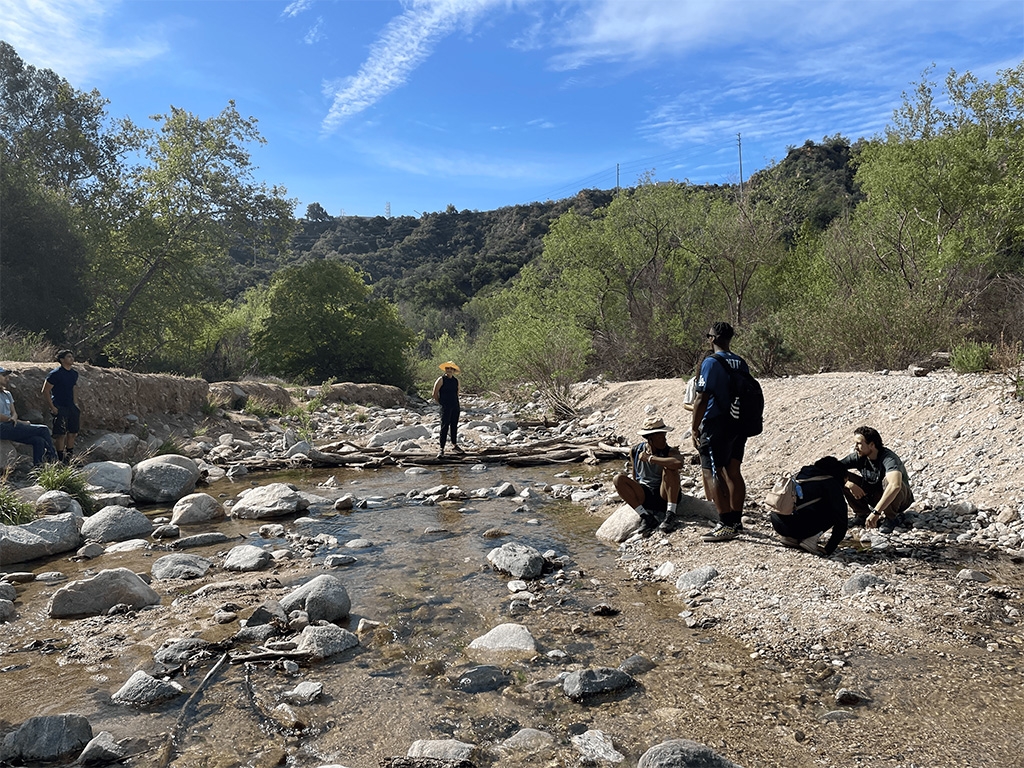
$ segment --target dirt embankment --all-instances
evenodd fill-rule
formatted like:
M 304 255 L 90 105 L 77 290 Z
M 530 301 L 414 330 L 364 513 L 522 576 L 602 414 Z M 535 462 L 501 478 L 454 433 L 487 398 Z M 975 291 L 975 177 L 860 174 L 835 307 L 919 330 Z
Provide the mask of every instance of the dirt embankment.
M 766 402 L 764 433 L 748 442 L 744 470 L 750 497 L 761 498 L 777 474 L 794 470 L 824 455 L 844 456 L 852 450 L 853 430 L 862 425 L 874 426 L 886 444 L 905 460 L 918 499 L 944 503 L 951 498 L 991 509 L 1024 506 L 1024 404 L 1012 398 L 1007 377 L 997 374 L 958 374 L 945 369 L 919 378 L 905 373 L 831 373 L 761 380 Z M 692 452 L 689 437 L 691 414 L 683 408 L 684 382 L 678 379 L 656 380 L 589 385 L 582 407 L 602 411 L 619 433 L 633 438 L 646 413 L 655 412 L 676 428 L 669 440 Z

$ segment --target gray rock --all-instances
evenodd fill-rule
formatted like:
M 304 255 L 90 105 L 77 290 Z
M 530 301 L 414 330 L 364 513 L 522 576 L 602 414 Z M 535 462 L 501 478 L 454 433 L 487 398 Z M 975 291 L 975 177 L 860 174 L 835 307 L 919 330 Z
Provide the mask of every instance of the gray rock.
M 0 623 L 10 622 L 14 620 L 16 616 L 16 610 L 13 601 L 4 598 L 0 598 Z
M 115 505 L 106 507 L 85 520 L 82 526 L 82 535 L 87 540 L 102 543 L 112 542 L 148 536 L 154 531 L 153 523 L 142 513 L 138 509 Z
M 374 435 L 367 444 L 368 447 L 380 447 L 391 443 L 395 443 L 407 440 L 413 440 L 432 436 L 430 430 L 421 425 L 413 425 L 380 432 Z
M 680 592 L 685 592 L 695 589 L 701 589 L 706 586 L 709 582 L 719 575 L 717 570 L 712 566 L 702 566 L 680 575 L 675 584 L 676 589 Z
M 107 433 L 97 438 L 89 447 L 89 455 L 98 461 L 95 463 L 114 462 L 120 463 L 131 461 L 139 447 L 140 441 L 136 435 L 129 433 Z
M 163 455 L 144 460 L 133 467 L 131 495 L 138 502 L 164 503 L 175 501 L 192 492 L 200 475 L 200 471 L 195 461 L 187 457 L 175 455 Z
M 622 670 L 606 667 L 598 667 L 571 672 L 563 682 L 563 691 L 567 697 L 577 702 L 593 696 L 622 690 L 635 684 L 634 678 Z
M 840 688 L 835 692 L 834 699 L 837 704 L 843 706 L 855 706 L 867 703 L 870 699 L 864 692 L 846 688 Z
M 51 618 L 71 618 L 104 614 L 115 605 L 124 604 L 136 609 L 160 603 L 160 596 L 135 573 L 126 568 L 117 568 L 102 571 L 88 579 L 73 581 L 57 590 L 51 598 L 48 607 L 48 613 Z
M 185 691 L 180 685 L 172 681 L 162 681 L 155 678 L 140 669 L 134 673 L 119 690 L 112 695 L 111 699 L 114 703 L 139 708 L 146 708 L 179 696 Z
M 553 747 L 556 740 L 552 734 L 532 728 L 524 728 L 500 744 L 501 748 L 509 750 L 532 752 L 536 752 Z
M 853 595 L 864 591 L 867 587 L 886 583 L 884 580 L 868 572 L 862 572 L 856 574 L 846 581 L 842 588 L 843 595 Z
M 307 682 L 302 682 L 293 689 L 285 692 L 282 697 L 288 702 L 294 704 L 309 704 L 322 696 L 324 688 L 323 684 L 319 682 Z
M 85 465 L 80 472 L 91 485 L 97 486 L 110 493 L 126 493 L 130 491 L 132 478 L 132 469 L 131 465 L 122 461 L 96 461 Z M 136 437 L 136 446 L 138 441 Z
M 328 555 L 324 561 L 324 566 L 327 568 L 335 568 L 342 567 L 354 564 L 357 562 L 356 558 L 350 555 Z
M 203 577 L 212 565 L 212 561 L 199 556 L 181 553 L 175 553 L 158 558 L 151 567 L 151 573 L 154 579 L 160 580 L 177 579 L 193 579 Z
M 0 599 L 7 600 L 13 602 L 17 597 L 17 591 L 14 584 L 6 582 L 0 582 Z
M 78 756 L 93 737 L 92 729 L 87 719 L 82 715 L 70 713 L 65 714 L 35 717 L 25 721 L 22 725 L 12 732 L 7 734 L 0 749 L 0 762 L 20 763 L 25 762 L 52 762 L 72 759 Z
M 80 755 L 77 762 L 82 765 L 88 766 L 97 765 L 106 765 L 125 761 L 129 755 L 127 749 L 116 741 L 110 732 L 104 731 L 96 735 L 86 746 Z
M 510 497 L 516 495 L 517 491 L 511 482 L 504 482 L 497 486 L 494 491 L 494 495 L 498 497 Z
M 224 560 L 223 569 L 230 571 L 240 571 L 245 572 L 261 570 L 269 566 L 273 560 L 270 553 L 263 549 L 252 545 L 239 545 L 230 550 Z
M 982 572 L 971 569 L 963 569 L 958 572 L 956 579 L 960 581 L 970 581 L 980 583 L 985 583 L 991 580 L 990 578 Z
M 71 495 L 63 491 L 51 490 L 43 494 L 36 500 L 35 507 L 37 514 L 46 516 L 67 513 L 79 518 L 83 518 L 83 510 L 81 504 Z
M 534 579 L 541 576 L 546 562 L 538 550 L 523 544 L 512 542 L 508 542 L 494 549 L 487 555 L 487 559 L 496 570 L 506 573 L 517 579 Z
M 180 535 L 180 530 L 178 526 L 174 524 L 164 524 L 155 528 L 152 534 L 152 539 L 159 540 L 178 539 Z
M 470 760 L 477 747 L 472 744 L 452 739 L 446 740 L 416 740 L 410 747 L 407 753 L 407 757 L 415 757 L 432 758 L 440 760 Z
M 305 509 L 307 505 L 300 493 L 287 484 L 281 483 L 273 483 L 250 489 L 240 496 L 239 500 L 231 509 L 232 517 L 246 519 L 262 519 L 278 517 L 297 513 Z
M 599 730 L 589 730 L 581 734 L 570 736 L 570 741 L 580 754 L 582 764 L 591 765 L 604 762 L 611 763 L 622 763 L 626 757 L 615 749 L 611 737 Z
M 597 530 L 595 535 L 601 540 L 616 543 L 620 543 L 628 539 L 641 528 L 642 522 L 639 516 L 634 509 L 623 503 L 613 512 L 609 515 Z
M 687 739 L 674 739 L 657 744 L 646 751 L 641 757 L 636 768 L 740 768 L 742 767 L 722 757 L 706 746 Z
M 279 633 L 280 631 L 274 624 L 265 624 L 263 625 L 242 627 L 232 638 L 234 642 L 246 644 L 262 644 Z
M 335 625 L 329 625 L 306 626 L 302 631 L 295 650 L 310 653 L 313 659 L 321 660 L 332 657 L 358 645 L 359 641 L 357 636 L 349 631 Z
M 82 559 L 93 559 L 105 553 L 105 549 L 100 543 L 92 542 L 78 549 L 75 556 Z
M 220 520 L 225 517 L 225 510 L 223 504 L 209 494 L 200 492 L 189 494 L 179 499 L 173 506 L 171 522 L 177 525 L 189 525 Z
M 324 621 L 333 622 L 347 618 L 351 607 L 351 600 L 341 580 L 331 575 L 323 574 L 312 579 L 295 590 L 280 601 L 281 606 L 286 613 L 301 609 L 307 613 L 311 622 Z
M 247 620 L 246 625 L 250 627 L 276 623 L 284 627 L 288 622 L 288 615 L 279 602 L 272 600 L 268 600 L 256 608 Z
M 478 693 L 497 690 L 510 684 L 511 678 L 499 667 L 491 665 L 480 665 L 465 670 L 457 675 L 453 681 L 453 688 L 468 693 Z
M 83 543 L 79 527 L 82 521 L 71 514 L 64 514 L 39 519 L 23 525 L 14 526 L 0 525 L 0 564 L 7 565 L 24 562 L 77 549 Z
M 196 534 L 191 536 L 183 537 L 172 543 L 173 548 L 178 550 L 211 545 L 225 543 L 231 540 L 227 535 L 221 532 L 206 532 L 208 533 Z
M 497 626 L 484 635 L 473 640 L 468 647 L 475 650 L 502 652 L 531 653 L 536 652 L 536 640 L 525 626 L 513 623 L 506 623 Z
M 655 668 L 656 665 L 648 658 L 640 654 L 636 654 L 624 660 L 618 667 L 621 671 L 633 676 L 645 673 Z
M 155 662 L 172 667 L 179 667 L 188 662 L 197 659 L 210 657 L 209 649 L 212 645 L 209 641 L 198 638 L 178 638 L 165 641 L 154 655 Z

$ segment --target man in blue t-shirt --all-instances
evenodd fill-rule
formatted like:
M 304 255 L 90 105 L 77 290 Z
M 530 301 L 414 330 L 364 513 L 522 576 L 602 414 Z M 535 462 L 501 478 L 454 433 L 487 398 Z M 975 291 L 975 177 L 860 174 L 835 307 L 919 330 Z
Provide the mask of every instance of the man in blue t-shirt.
M 745 361 L 729 349 L 735 331 L 729 323 L 720 321 L 713 324 L 706 336 L 714 353 L 704 359 L 696 383 L 696 397 L 693 404 L 692 419 L 692 442 L 700 454 L 705 496 L 715 504 L 720 522 L 713 530 L 702 537 L 704 541 L 715 542 L 732 540 L 743 532 L 742 513 L 746 492 L 745 481 L 741 473 L 741 465 L 744 455 L 746 437 L 739 435 L 730 414 L 731 403 L 730 393 L 731 375 L 726 365 L 735 370 L 749 370 Z
M 882 533 L 891 533 L 897 527 L 905 525 L 903 514 L 914 501 L 908 473 L 902 460 L 890 449 L 885 447 L 877 430 L 868 426 L 861 426 L 854 431 L 855 437 L 854 452 L 840 460 L 844 466 L 857 472 L 848 472 L 844 492 L 848 502 L 855 515 L 855 523 L 871 528 L 878 527 Z
M 53 441 L 60 461 L 66 464 L 71 462 L 75 443 L 80 426 L 80 408 L 78 404 L 75 389 L 80 375 L 73 368 L 75 360 L 72 350 L 62 350 L 57 354 L 58 367 L 49 372 L 45 379 L 42 390 L 43 396 L 50 400 L 50 410 L 53 417 Z

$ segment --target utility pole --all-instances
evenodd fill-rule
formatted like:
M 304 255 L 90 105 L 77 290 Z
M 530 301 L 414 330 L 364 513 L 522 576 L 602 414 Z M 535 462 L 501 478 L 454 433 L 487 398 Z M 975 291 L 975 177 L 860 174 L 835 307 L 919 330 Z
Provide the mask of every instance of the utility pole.
M 743 179 L 742 156 L 742 146 L 741 135 L 738 131 L 737 136 L 737 141 L 739 157 L 739 166 L 740 188 L 740 198 L 742 201 L 743 195 Z
M 617 193 L 620 188 L 620 168 L 619 163 L 616 163 L 616 183 L 615 188 Z
M 385 205 L 385 218 L 391 219 L 391 205 L 389 201 L 387 201 Z

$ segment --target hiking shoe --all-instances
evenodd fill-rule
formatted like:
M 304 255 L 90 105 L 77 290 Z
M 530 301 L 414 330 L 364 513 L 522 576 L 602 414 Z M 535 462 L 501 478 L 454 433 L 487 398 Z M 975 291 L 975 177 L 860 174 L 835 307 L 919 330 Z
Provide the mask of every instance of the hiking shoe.
M 858 513 L 853 518 L 851 527 L 865 527 L 867 519 L 867 513 Z
M 701 537 L 704 542 L 719 542 L 728 541 L 737 538 L 742 532 L 742 525 L 727 525 L 720 523 L 711 531 Z
M 672 521 L 670 517 L 666 517 L 657 527 L 657 530 L 662 533 L 670 533 L 676 530 L 676 524 Z
M 436 458 L 440 460 L 445 458 L 445 455 L 443 451 L 440 451 L 436 456 Z
M 800 548 L 800 542 L 798 539 L 791 537 L 781 536 L 780 539 L 783 545 L 789 548 L 794 548 L 792 549 Z
M 459 454 L 463 454 L 466 452 L 458 445 L 453 443 L 452 447 L 452 451 Z
M 896 527 L 905 527 L 905 521 L 902 515 L 898 515 L 894 517 L 885 517 L 879 526 L 879 531 L 886 535 L 891 535 Z
M 819 536 L 815 535 L 800 541 L 798 545 L 800 549 L 815 555 L 820 554 L 819 544 L 818 546 Z

